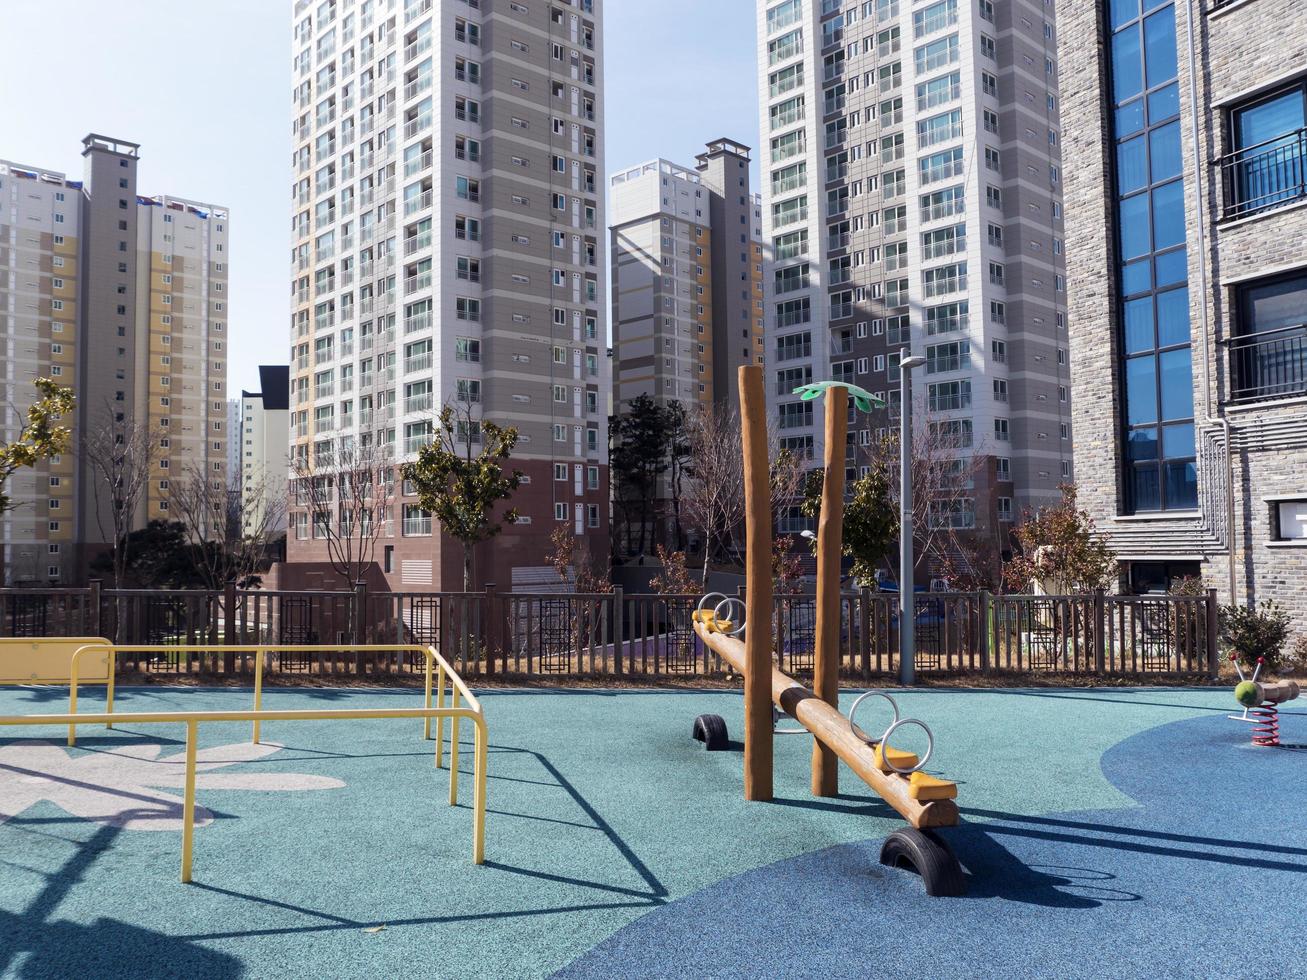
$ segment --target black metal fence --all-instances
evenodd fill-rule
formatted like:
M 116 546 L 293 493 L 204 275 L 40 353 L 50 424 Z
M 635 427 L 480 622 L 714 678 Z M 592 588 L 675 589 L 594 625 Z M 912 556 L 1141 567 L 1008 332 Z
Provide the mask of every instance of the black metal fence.
M 265 644 L 272 652 L 271 670 L 289 674 L 388 675 L 420 672 L 422 660 L 399 650 L 351 654 L 276 652 L 277 645 L 434 644 L 466 675 L 684 677 L 719 674 L 725 667 L 698 639 L 691 626 L 698 595 L 460 592 L 428 593 L 304 592 L 227 589 L 223 592 L 107 590 L 94 583 L 88 589 L 0 590 L 0 637 L 98 635 L 124 645 L 196 645 L 203 651 L 163 657 L 128 651 L 119 659 L 121 669 L 169 673 L 245 673 L 251 669 L 251 657 L 223 650 L 224 646 Z M 1142 674 L 1214 675 L 1219 667 L 1215 592 L 1200 596 L 1033 596 L 964 592 L 915 595 L 916 670 L 921 674 L 1066 673 L 1107 677 Z M 898 595 L 863 590 L 841 596 L 841 673 L 866 679 L 898 673 Z M 812 671 L 815 636 L 815 597 L 811 595 L 776 596 L 772 632 L 776 659 L 782 670 L 799 675 Z

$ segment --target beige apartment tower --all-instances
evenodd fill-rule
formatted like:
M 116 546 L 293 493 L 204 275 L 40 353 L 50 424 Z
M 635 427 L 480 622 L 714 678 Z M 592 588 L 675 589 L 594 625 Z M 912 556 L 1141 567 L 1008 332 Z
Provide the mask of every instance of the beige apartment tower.
M 32 378 L 46 375 L 74 388 L 79 403 L 73 423 L 76 452 L 17 474 L 10 491 L 20 505 L 2 521 L 5 585 L 76 584 L 85 579 L 88 562 L 113 539 L 107 498 L 79 451 L 89 433 L 146 428 L 158 443 L 145 496 L 131 526 L 156 518 L 167 519 L 169 486 L 184 473 L 201 472 L 225 486 L 227 437 L 225 372 L 228 216 L 225 208 L 169 196 L 146 197 L 136 191 L 139 145 L 91 133 L 83 140 L 84 176 L 79 182 L 58 172 L 0 161 L 0 331 L 5 346 L 1 398 L 22 413 L 33 399 Z M 21 415 L 5 412 L 3 438 L 15 436 Z
M 520 436 L 512 462 L 529 480 L 513 499 L 519 520 L 474 554 L 475 584 L 509 588 L 558 579 L 548 563 L 551 532 L 563 525 L 599 556 L 607 550 L 607 360 L 602 318 L 604 311 L 601 77 L 602 9 L 598 1 L 410 0 L 406 3 L 298 0 L 293 6 L 291 338 L 291 452 L 301 466 L 328 473 L 334 460 L 371 455 L 393 471 L 432 439 L 432 417 L 446 405 L 470 414 L 474 441 L 484 420 L 517 427 Z M 375 553 L 387 586 L 412 591 L 462 589 L 462 545 L 445 536 L 398 478 Z M 327 577 L 327 535 L 293 499 L 287 574 L 305 582 Z
M 738 398 L 736 372 L 740 364 L 763 363 L 761 204 L 750 188 L 749 147 L 727 139 L 711 141 L 691 169 L 660 158 L 615 174 L 610 181 L 612 217 L 611 236 L 615 376 L 614 403 L 619 412 L 643 394 L 662 404 L 677 401 L 688 408 L 720 402 L 733 405 Z

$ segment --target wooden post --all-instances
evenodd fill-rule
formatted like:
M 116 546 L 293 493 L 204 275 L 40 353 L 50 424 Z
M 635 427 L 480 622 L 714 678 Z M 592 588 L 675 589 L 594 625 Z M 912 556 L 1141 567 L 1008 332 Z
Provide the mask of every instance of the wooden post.
M 236 584 L 234 579 L 225 583 L 223 598 L 223 611 L 224 615 L 223 630 L 223 641 L 228 647 L 236 645 L 237 641 L 235 608 L 236 604 Z M 228 650 L 223 654 L 223 669 L 225 673 L 232 674 L 235 670 L 235 653 Z
M 612 597 L 611 638 L 613 646 L 613 671 L 618 675 L 623 674 L 624 630 L 623 622 L 624 608 L 624 590 L 622 586 L 615 586 Z
M 978 592 L 978 622 L 980 664 L 982 673 L 989 674 L 991 667 L 990 657 L 991 653 L 991 628 L 990 593 L 983 589 Z
M 366 611 L 367 605 L 367 590 L 366 583 L 361 580 L 355 583 L 353 593 L 350 599 L 353 616 L 353 630 L 352 641 L 357 645 L 361 646 L 366 644 L 367 634 Z M 359 649 L 355 651 L 355 674 L 360 677 L 364 675 L 367 659 L 374 657 L 374 653 L 365 653 Z
M 496 605 L 496 587 L 494 583 L 486 583 L 484 590 L 481 637 L 485 658 L 485 671 L 487 675 L 494 675 L 496 671 L 495 660 L 495 654 L 500 645 L 497 626 L 498 618 L 495 611 Z
M 773 727 L 771 711 L 771 620 L 773 608 L 771 499 L 764 378 L 762 366 L 745 364 L 738 369 L 742 431 L 746 516 L 746 624 L 744 682 L 745 743 L 744 754 L 744 784 L 746 800 L 770 801 L 773 797 Z
M 1220 662 L 1218 654 L 1218 638 L 1219 628 L 1217 594 L 1216 589 L 1208 589 L 1206 597 L 1206 627 L 1205 646 L 1209 675 L 1214 679 L 1218 677 L 1220 669 Z
M 1094 595 L 1094 642 L 1093 647 L 1095 672 L 1101 677 L 1106 673 L 1106 631 L 1107 621 L 1105 613 L 1105 597 L 1102 589 L 1096 589 Z
M 840 573 L 845 479 L 848 390 L 841 386 L 827 388 L 825 399 L 825 417 L 824 476 L 817 536 L 817 586 L 814 652 L 814 695 L 838 710 L 841 611 L 840 606 Z M 838 795 L 838 758 L 831 748 L 818 739 L 813 739 L 811 789 L 814 796 L 831 797 Z
M 90 629 L 90 636 L 103 637 L 102 628 L 102 582 L 98 579 L 91 579 L 89 583 L 88 599 L 89 609 L 89 616 L 86 620 Z

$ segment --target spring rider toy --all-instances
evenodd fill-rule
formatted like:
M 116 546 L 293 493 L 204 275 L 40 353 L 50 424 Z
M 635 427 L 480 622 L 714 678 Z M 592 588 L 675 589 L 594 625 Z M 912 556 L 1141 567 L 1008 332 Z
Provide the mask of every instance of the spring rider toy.
M 1276 747 L 1281 745 L 1279 734 L 1278 705 L 1298 698 L 1302 689 L 1296 681 L 1284 680 L 1273 683 L 1258 682 L 1258 676 L 1264 663 L 1263 658 L 1258 658 L 1251 678 L 1246 678 L 1235 654 L 1230 657 L 1241 679 L 1233 693 L 1237 702 L 1244 706 L 1244 714 L 1227 716 L 1232 719 L 1252 723 L 1252 743 L 1259 746 Z

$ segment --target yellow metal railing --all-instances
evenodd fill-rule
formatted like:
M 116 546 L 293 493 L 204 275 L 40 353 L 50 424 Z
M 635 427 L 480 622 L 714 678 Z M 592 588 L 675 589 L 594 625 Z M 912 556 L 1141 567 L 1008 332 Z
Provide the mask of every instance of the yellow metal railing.
M 186 654 L 214 652 L 255 654 L 253 711 L 260 711 L 262 704 L 264 664 L 269 652 L 309 652 L 327 654 L 363 652 L 421 653 L 425 658 L 424 707 L 432 708 L 433 676 L 438 681 L 438 707 L 444 707 L 447 679 L 450 683 L 452 704 L 457 707 L 460 696 L 473 705 L 479 704 L 452 666 L 431 645 L 375 644 L 351 645 L 279 645 L 275 644 L 241 645 L 206 644 L 174 645 L 125 645 L 97 642 L 80 647 L 72 653 L 69 674 L 69 715 L 78 714 L 79 671 L 81 659 L 108 650 L 108 673 L 105 715 L 114 716 L 116 658 L 119 653 Z M 87 722 L 78 720 L 69 724 L 67 745 L 75 746 L 77 724 Z M 252 726 L 252 741 L 257 744 L 261 738 L 261 719 L 254 719 Z M 456 720 L 453 724 L 454 740 L 451 755 L 456 765 L 458 724 Z M 441 761 L 443 740 L 443 717 L 440 723 L 441 744 L 437 746 L 437 765 Z M 431 716 L 424 720 L 424 738 L 431 739 Z M 113 720 L 111 716 L 105 727 L 111 729 Z
M 166 712 L 131 712 L 116 714 L 62 714 L 0 717 L 0 726 L 74 725 L 80 723 L 108 725 L 115 720 L 127 723 L 185 723 L 187 730 L 181 877 L 182 883 L 191 882 L 193 844 L 198 725 L 205 722 L 341 720 L 405 718 L 441 719 L 441 736 L 437 746 L 436 765 L 440 766 L 440 749 L 443 742 L 443 718 L 453 718 L 454 741 L 451 747 L 450 804 L 456 804 L 458 775 L 457 756 L 457 730 L 461 719 L 468 718 L 475 726 L 473 862 L 482 865 L 484 858 L 488 733 L 481 707 L 454 672 L 445 664 L 443 669 L 451 675 L 455 691 L 463 691 L 469 707 L 294 710 Z

